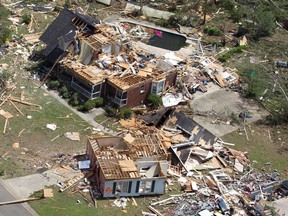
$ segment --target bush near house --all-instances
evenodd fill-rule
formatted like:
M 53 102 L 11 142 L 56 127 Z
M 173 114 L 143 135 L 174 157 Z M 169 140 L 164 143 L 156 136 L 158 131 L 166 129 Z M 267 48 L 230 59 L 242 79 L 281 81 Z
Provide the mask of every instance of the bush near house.
M 107 106 L 105 110 L 106 112 L 106 116 L 111 117 L 115 117 L 117 112 L 118 111 L 114 108 L 110 106 Z
M 62 86 L 60 90 L 60 95 L 65 99 L 69 98 L 71 95 L 68 88 L 66 86 Z
M 48 85 L 49 89 L 57 89 L 60 85 L 59 81 L 55 80 L 51 80 Z
M 118 113 L 118 118 L 122 119 L 121 118 L 127 119 L 130 118 L 132 114 L 132 110 L 129 108 L 121 108 L 119 114 Z
M 87 112 L 91 110 L 95 107 L 95 101 L 90 99 L 86 101 L 83 105 L 83 111 L 87 111 Z
M 95 106 L 96 108 L 101 107 L 104 105 L 104 99 L 101 97 L 99 97 L 94 100 L 95 104 Z
M 160 96 L 155 94 L 150 94 L 147 99 L 149 105 L 150 104 L 152 105 L 150 106 L 154 109 L 155 109 L 161 106 L 162 105 L 162 101 Z
M 139 109 L 135 109 L 134 112 L 136 115 L 142 115 L 143 114 L 143 110 Z
M 73 106 L 75 106 L 79 105 L 78 93 L 76 92 L 74 92 L 69 101 L 69 104 Z

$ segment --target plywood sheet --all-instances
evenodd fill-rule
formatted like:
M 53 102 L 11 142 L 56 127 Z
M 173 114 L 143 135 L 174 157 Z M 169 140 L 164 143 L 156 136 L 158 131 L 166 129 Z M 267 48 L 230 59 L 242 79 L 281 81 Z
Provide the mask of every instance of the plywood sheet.
M 128 134 L 124 137 L 124 139 L 125 141 L 130 144 L 134 142 L 135 140 L 135 139 L 130 133 Z
M 122 171 L 125 172 L 131 172 L 138 171 L 134 163 L 134 161 L 130 160 L 119 160 L 118 162 L 120 166 Z

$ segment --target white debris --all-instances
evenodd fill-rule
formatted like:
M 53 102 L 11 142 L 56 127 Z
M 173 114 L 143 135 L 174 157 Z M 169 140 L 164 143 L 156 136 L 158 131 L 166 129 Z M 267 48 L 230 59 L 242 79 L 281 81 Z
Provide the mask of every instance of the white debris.
M 53 131 L 56 130 L 57 126 L 56 124 L 48 124 L 47 123 L 46 128 L 53 130 Z

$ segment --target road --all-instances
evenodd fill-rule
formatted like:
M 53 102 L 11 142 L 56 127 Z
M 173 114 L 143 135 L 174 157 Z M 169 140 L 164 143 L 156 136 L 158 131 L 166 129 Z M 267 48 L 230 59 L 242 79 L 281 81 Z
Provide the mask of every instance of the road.
M 33 216 L 38 215 L 31 209 L 32 210 L 27 210 L 31 207 L 27 204 L 10 204 L 12 205 L 8 205 L 0 206 L 0 216 Z M 0 179 L 0 202 L 9 201 L 15 200 L 16 199 L 8 190 L 3 184 L 1 177 Z

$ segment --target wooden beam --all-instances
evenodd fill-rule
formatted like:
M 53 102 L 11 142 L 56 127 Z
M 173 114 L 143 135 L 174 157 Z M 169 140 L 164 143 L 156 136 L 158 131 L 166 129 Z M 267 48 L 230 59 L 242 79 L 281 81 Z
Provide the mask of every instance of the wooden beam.
M 154 213 L 158 216 L 162 216 L 162 214 L 157 210 L 151 206 L 150 205 L 146 207 L 150 210 L 150 211 Z
M 4 135 L 6 132 L 6 130 L 8 122 L 8 118 L 6 118 L 5 121 L 3 132 Z
M 22 104 L 31 106 L 42 107 L 39 105 L 28 102 L 19 100 L 19 99 L 11 97 L 11 98 L 8 99 L 15 102 L 23 103 Z
M 42 199 L 43 198 L 27 198 L 23 199 L 17 199 L 19 200 L 10 201 L 0 202 L 0 206 L 4 205 L 13 204 L 25 202 L 30 201 Z
M 9 101 L 16 109 L 23 117 L 24 115 L 20 109 L 10 100 Z
M 45 82 L 48 77 L 58 62 L 62 56 L 60 55 L 55 62 L 47 74 L 44 78 L 41 85 L 39 87 L 40 89 L 41 87 Z

